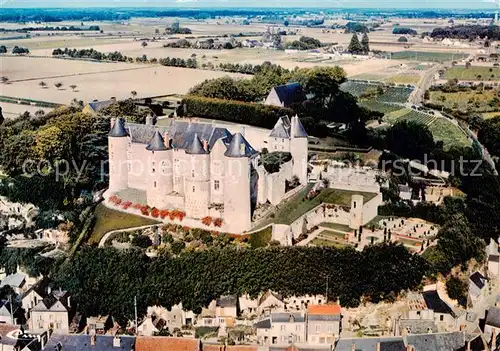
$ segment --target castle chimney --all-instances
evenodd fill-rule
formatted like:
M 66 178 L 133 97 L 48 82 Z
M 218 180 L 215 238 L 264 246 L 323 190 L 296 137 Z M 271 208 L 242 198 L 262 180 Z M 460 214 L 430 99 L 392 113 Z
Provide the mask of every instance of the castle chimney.
M 113 339 L 113 347 L 116 348 L 120 348 L 121 346 L 121 342 L 120 337 L 119 337 L 115 335 Z
M 113 117 L 113 118 L 110 119 L 110 125 L 111 129 L 113 128 L 115 124 L 117 119 Z
M 492 334 L 492 344 L 491 349 L 495 350 L 496 348 L 496 330 L 494 327 Z
M 209 151 L 209 144 L 207 140 L 206 139 L 202 139 L 204 140 L 202 141 L 204 150 L 207 152 Z
M 112 103 L 116 103 L 117 99 L 116 101 L 116 97 L 111 97 L 111 99 L 110 99 Z
M 356 351 L 356 346 L 354 340 L 352 343 L 351 351 Z
M 91 346 L 95 347 L 96 345 L 96 336 L 94 333 L 91 337 Z
M 152 125 L 153 123 L 153 118 L 151 114 L 148 114 L 146 117 L 146 125 Z
M 380 351 L 381 349 L 381 343 L 379 342 L 377 342 L 376 347 L 376 351 Z

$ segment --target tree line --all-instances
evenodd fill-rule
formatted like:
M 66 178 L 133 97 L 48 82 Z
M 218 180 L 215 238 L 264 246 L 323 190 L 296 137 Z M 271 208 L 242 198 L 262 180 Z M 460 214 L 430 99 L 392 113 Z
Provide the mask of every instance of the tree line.
M 148 258 L 142 250 L 119 251 L 112 248 L 101 249 L 88 247 L 83 249 L 70 261 L 53 274 L 56 284 L 71 291 L 80 311 L 87 316 L 111 313 L 119 320 L 132 319 L 134 309 L 133 300 L 137 296 L 139 316 L 143 316 L 150 305 L 159 305 L 169 308 L 181 301 L 184 308 L 198 313 L 214 299 L 225 294 L 250 294 L 253 298 L 270 289 L 286 296 L 325 294 L 326 279 L 329 279 L 328 296 L 330 301 L 338 300 L 344 307 L 356 307 L 362 301 L 393 301 L 402 290 L 416 288 L 429 268 L 424 259 L 410 253 L 401 245 L 383 244 L 365 248 L 361 253 L 351 248 L 342 249 L 310 247 L 275 247 L 260 249 L 243 249 L 234 247 L 216 248 L 198 252 L 187 252 L 173 256 L 161 255 L 155 258 Z
M 12 29 L 0 28 L 0 32 L 17 32 L 24 33 L 38 31 L 100 31 L 100 27 L 98 26 L 81 27 L 73 26 L 47 26 L 43 27 L 25 27 L 16 29 Z
M 459 25 L 457 26 L 440 28 L 436 28 L 430 33 L 431 37 L 436 38 L 442 39 L 449 38 L 453 39 L 474 40 L 478 37 L 482 39 L 488 38 L 490 40 L 500 40 L 500 26 L 467 25 Z

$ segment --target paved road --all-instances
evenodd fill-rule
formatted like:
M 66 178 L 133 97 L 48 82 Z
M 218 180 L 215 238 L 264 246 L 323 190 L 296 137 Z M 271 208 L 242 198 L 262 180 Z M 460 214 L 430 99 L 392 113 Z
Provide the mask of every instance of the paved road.
M 436 75 L 439 71 L 439 70 L 444 69 L 445 65 L 443 64 L 439 64 L 430 69 L 425 72 L 417 86 L 417 87 L 410 96 L 409 101 L 412 104 L 421 104 L 424 99 L 424 94 L 426 90 L 428 90 L 433 83 Z

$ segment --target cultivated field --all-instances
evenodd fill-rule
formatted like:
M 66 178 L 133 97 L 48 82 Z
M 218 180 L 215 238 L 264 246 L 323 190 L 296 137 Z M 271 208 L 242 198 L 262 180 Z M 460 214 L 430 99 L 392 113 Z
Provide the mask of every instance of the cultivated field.
M 154 96 L 172 94 L 185 94 L 194 85 L 211 78 L 215 78 L 228 75 L 234 77 L 245 77 L 245 75 L 211 71 L 150 65 L 141 65 L 121 63 L 94 63 L 81 61 L 41 58 L 15 57 L 2 57 L 0 61 L 2 65 L 2 75 L 9 77 L 11 84 L 0 84 L 0 95 L 12 97 L 28 97 L 38 100 L 66 104 L 75 98 L 80 100 L 87 101 L 108 99 L 113 96 L 120 100 L 130 97 L 130 91 L 136 91 L 138 97 L 145 96 Z M 43 89 L 38 85 L 42 80 L 47 84 L 47 88 Z M 58 89 L 53 85 L 59 82 L 63 83 L 62 89 Z M 69 87 L 74 85 L 78 86 L 74 91 Z
M 392 53 L 392 59 L 403 60 L 419 61 L 436 62 L 443 62 L 463 59 L 469 56 L 469 54 L 462 54 L 450 52 L 436 52 L 414 51 L 401 51 Z
M 447 69 L 445 73 L 444 78 L 448 79 L 469 80 L 486 80 L 484 81 L 493 80 L 500 80 L 500 68 L 496 67 L 474 66 L 467 68 L 464 66 L 455 66 Z
M 472 109 L 476 112 L 488 112 L 497 111 L 499 108 L 497 93 L 493 90 L 488 90 L 482 91 L 479 90 L 475 91 L 471 91 L 448 93 L 437 91 L 430 93 L 431 102 L 440 105 L 457 110 L 461 110 L 465 111 L 468 109 Z

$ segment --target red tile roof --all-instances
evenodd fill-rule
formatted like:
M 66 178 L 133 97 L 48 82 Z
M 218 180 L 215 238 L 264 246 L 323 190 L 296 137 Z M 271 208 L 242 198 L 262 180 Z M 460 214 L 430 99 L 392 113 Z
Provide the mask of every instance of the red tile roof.
M 341 309 L 340 305 L 334 304 L 328 304 L 326 305 L 308 305 L 308 314 L 311 315 L 340 315 L 341 313 Z
M 135 350 L 138 351 L 200 351 L 200 343 L 198 339 L 181 338 L 167 337 L 143 337 L 139 336 L 136 340 Z
M 227 346 L 216 344 L 203 344 L 202 349 L 204 351 L 256 351 L 258 350 L 258 346 L 252 345 L 239 345 Z

